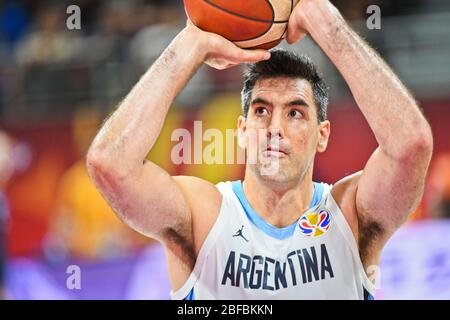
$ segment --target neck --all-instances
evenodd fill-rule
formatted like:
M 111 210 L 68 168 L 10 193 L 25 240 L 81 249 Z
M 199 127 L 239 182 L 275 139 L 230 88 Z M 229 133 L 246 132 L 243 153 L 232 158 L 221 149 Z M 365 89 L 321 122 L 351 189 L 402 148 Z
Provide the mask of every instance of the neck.
M 296 181 L 281 184 L 263 180 L 256 176 L 247 168 L 243 185 L 244 193 L 253 209 L 266 221 L 272 225 L 279 228 L 288 226 L 296 222 L 305 211 L 309 208 L 313 195 L 312 168 L 309 169 L 304 176 Z

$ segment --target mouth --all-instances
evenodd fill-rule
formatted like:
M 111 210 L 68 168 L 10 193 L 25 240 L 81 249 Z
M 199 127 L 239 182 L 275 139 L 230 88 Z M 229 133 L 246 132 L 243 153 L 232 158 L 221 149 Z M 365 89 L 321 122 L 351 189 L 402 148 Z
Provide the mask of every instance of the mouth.
M 263 151 L 263 155 L 267 157 L 275 157 L 280 158 L 288 156 L 288 154 L 284 149 L 277 147 L 273 146 L 269 146 Z

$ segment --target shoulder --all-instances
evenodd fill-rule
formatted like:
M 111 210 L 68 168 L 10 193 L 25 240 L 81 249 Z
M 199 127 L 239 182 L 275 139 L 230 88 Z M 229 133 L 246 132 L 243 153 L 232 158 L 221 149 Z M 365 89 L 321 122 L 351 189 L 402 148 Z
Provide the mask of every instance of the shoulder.
M 182 190 L 189 191 L 204 191 L 213 194 L 218 192 L 216 186 L 212 183 L 206 180 L 197 177 L 189 176 L 173 176 L 173 178 Z
M 188 263 L 179 257 L 184 255 L 177 254 L 174 250 L 166 250 L 168 265 L 169 276 L 171 280 L 174 291 L 178 290 L 187 280 L 192 272 L 198 256 L 202 247 L 220 212 L 222 200 L 222 195 L 215 185 L 205 180 L 196 177 L 186 176 L 174 176 L 173 178 L 178 187 L 181 191 L 190 210 L 191 215 L 190 220 L 191 225 L 190 227 L 192 238 L 192 244 L 188 244 L 175 249 L 179 250 L 191 252 Z
M 194 243 L 194 249 L 197 255 L 202 245 L 219 214 L 222 201 L 222 195 L 217 186 L 210 182 L 196 177 L 184 176 L 177 176 L 173 178 L 178 185 L 182 192 L 190 209 L 192 218 L 192 228 Z
M 356 196 L 358 184 L 360 178 L 362 174 L 362 171 L 346 177 L 337 182 L 331 189 L 331 194 L 340 209 L 351 229 L 357 243 L 359 243 L 359 225 L 358 214 L 356 204 Z
M 373 242 L 383 233 L 382 227 L 366 216 L 364 213 L 358 212 L 357 199 L 358 185 L 363 172 L 361 171 L 342 179 L 333 186 L 331 193 L 350 227 L 355 238 L 363 264 L 365 265 L 378 264 L 379 256 L 382 247 Z
M 345 209 L 345 211 L 350 212 L 356 215 L 357 214 L 356 203 L 356 195 L 359 181 L 363 172 L 361 171 L 354 174 L 348 176 L 340 180 L 335 184 L 331 187 L 331 193 L 336 202 L 341 209 Z
M 177 184 L 181 190 L 186 199 L 191 210 L 195 212 L 199 209 L 207 210 L 209 208 L 213 209 L 215 207 L 220 206 L 222 196 L 217 186 L 208 181 L 204 180 L 200 178 L 188 176 L 174 176 L 174 180 Z

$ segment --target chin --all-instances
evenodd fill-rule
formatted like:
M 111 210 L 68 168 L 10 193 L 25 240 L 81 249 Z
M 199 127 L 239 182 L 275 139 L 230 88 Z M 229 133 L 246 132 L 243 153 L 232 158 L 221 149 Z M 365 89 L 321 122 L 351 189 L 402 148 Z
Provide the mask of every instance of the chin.
M 286 170 L 283 170 L 283 168 L 272 168 L 268 166 L 263 166 L 259 168 L 258 167 L 257 174 L 260 178 L 262 180 L 269 183 L 281 184 L 285 184 L 291 182 L 293 179 L 292 175 Z

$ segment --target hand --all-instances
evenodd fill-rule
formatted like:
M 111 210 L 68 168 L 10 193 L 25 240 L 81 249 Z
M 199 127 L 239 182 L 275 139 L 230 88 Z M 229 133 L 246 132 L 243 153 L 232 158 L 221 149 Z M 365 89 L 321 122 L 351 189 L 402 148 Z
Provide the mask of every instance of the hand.
M 321 23 L 318 20 L 322 18 L 322 10 L 328 10 L 332 7 L 331 3 L 327 0 L 300 0 L 294 9 L 290 17 L 288 25 L 288 31 L 286 40 L 290 44 L 294 44 L 298 42 L 304 38 L 310 31 L 311 24 L 310 21 L 314 21 L 316 23 Z
M 204 54 L 204 62 L 215 69 L 222 70 L 244 63 L 253 63 L 270 59 L 270 52 L 266 50 L 248 50 L 242 49 L 235 45 L 235 44 L 219 35 L 203 31 L 197 27 L 189 20 L 188 21 L 185 31 L 190 33 L 202 42 L 201 43 L 200 50 L 202 50 Z

